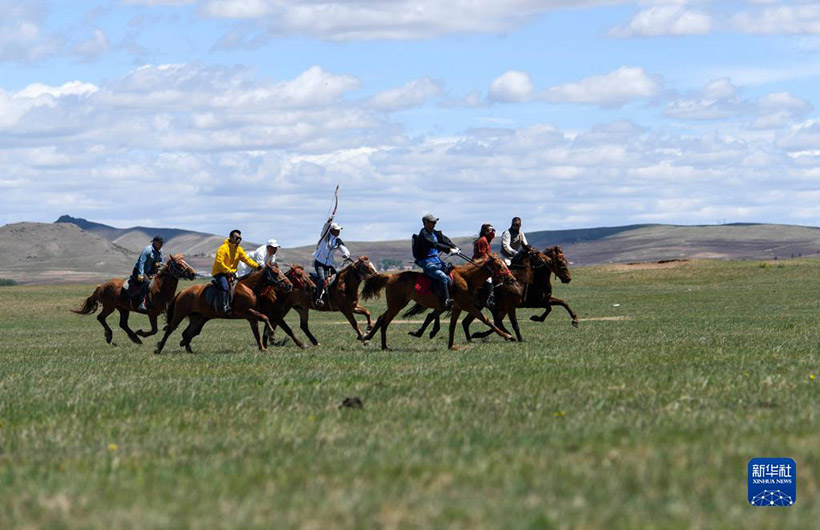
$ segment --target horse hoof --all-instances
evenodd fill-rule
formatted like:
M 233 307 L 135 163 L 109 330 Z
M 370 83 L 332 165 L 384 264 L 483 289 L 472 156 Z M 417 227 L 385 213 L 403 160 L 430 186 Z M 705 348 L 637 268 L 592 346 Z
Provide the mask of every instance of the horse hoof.
M 516 338 L 511 336 L 506 339 L 507 340 L 510 342 L 517 342 Z
M 532 321 L 537 322 L 539 321 L 537 317 L 538 316 L 533 315 L 528 318 Z
M 422 334 L 417 332 L 412 331 L 408 331 L 407 334 L 416 338 L 421 338 Z
M 572 323 L 572 324 L 574 328 L 578 328 L 579 326 L 579 322 L 576 320 L 575 319 Z
M 459 351 L 460 349 L 460 347 L 456 345 L 454 345 L 449 348 L 451 352 L 452 351 Z
M 153 353 L 156 355 L 160 355 L 161 354 L 161 350 L 157 349 L 155 349 Z

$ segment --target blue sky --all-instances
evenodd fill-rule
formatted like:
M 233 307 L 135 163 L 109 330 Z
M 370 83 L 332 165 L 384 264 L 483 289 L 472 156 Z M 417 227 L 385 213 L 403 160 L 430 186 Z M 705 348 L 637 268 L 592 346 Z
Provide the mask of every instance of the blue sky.
M 324 220 L 337 182 L 342 190 L 338 217 L 349 240 L 408 238 L 428 211 L 441 217 L 440 227 L 452 235 L 474 234 L 483 221 L 505 227 L 514 214 L 523 218 L 525 230 L 575 228 L 652 222 L 688 224 L 749 221 L 817 225 L 820 214 L 820 131 L 816 98 L 820 69 L 820 3 L 771 1 L 465 0 L 438 1 L 226 0 L 31 1 L 23 3 L 0 0 L 5 17 L 0 23 L 0 222 L 52 221 L 64 213 L 118 226 L 153 225 L 222 233 L 239 226 L 250 241 L 278 237 L 285 247 L 311 243 Z

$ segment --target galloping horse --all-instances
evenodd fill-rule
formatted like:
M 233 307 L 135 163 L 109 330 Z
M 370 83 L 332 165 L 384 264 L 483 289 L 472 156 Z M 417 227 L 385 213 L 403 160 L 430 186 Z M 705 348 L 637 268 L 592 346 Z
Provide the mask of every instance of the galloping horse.
M 238 280 L 234 294 L 232 311 L 229 316 L 215 310 L 210 300 L 206 298 L 206 290 L 210 285 L 195 285 L 178 293 L 169 307 L 166 315 L 167 323 L 164 330 L 164 335 L 156 347 L 154 354 L 160 354 L 169 336 L 185 318 L 189 317 L 189 324 L 183 333 L 180 346 L 184 346 L 187 352 L 192 353 L 190 342 L 200 332 L 207 321 L 213 319 L 243 319 L 248 320 L 260 351 L 266 351 L 261 341 L 257 325 L 259 320 L 265 322 L 266 330 L 270 328 L 269 318 L 256 309 L 259 297 L 263 295 L 265 289 L 271 287 L 283 291 L 290 291 L 293 287 L 276 265 L 272 264 L 261 268 Z
M 568 263 L 559 245 L 546 248 L 543 254 L 547 259 L 547 267 L 541 267 L 534 269 L 533 282 L 524 294 L 523 300 L 519 301 L 515 307 L 528 308 L 544 308 L 545 312 L 540 316 L 532 315 L 529 320 L 543 322 L 550 312 L 553 306 L 560 306 L 565 308 L 572 320 L 572 325 L 577 328 L 579 324 L 577 315 L 565 301 L 552 296 L 551 274 L 555 274 L 563 284 L 569 283 L 571 279 Z M 502 321 L 505 315 L 510 314 L 510 319 L 517 333 L 517 322 L 514 318 L 515 312 L 506 311 L 502 310 L 500 303 L 493 312 L 495 322 L 500 328 L 504 329 Z M 473 338 L 482 338 L 488 336 L 487 332 L 474 333 Z
M 338 273 L 336 280 L 327 287 L 327 302 L 320 308 L 315 306 L 314 299 L 306 290 L 299 290 L 294 293 L 293 309 L 300 314 L 300 328 L 306 335 L 314 346 L 318 346 L 319 342 L 310 331 L 308 325 L 309 309 L 320 311 L 335 311 L 342 312 L 357 334 L 357 338 L 361 340 L 363 336 L 354 314 L 364 314 L 367 320 L 367 329 L 371 330 L 372 324 L 370 312 L 363 307 L 359 305 L 359 286 L 362 280 L 366 280 L 378 274 L 367 256 L 362 256 L 352 262 Z
M 454 334 L 456 322 L 462 310 L 467 312 L 487 325 L 495 332 L 507 340 L 515 341 L 512 336 L 496 327 L 482 314 L 478 306 L 475 294 L 489 277 L 500 278 L 507 284 L 516 281 L 505 263 L 495 254 L 486 259 L 473 262 L 453 269 L 453 283 L 450 291 L 454 302 L 451 312 L 448 347 L 454 350 Z M 382 349 L 387 350 L 386 329 L 395 316 L 412 300 L 425 308 L 445 310 L 439 297 L 433 293 L 421 293 L 415 290 L 416 281 L 423 273 L 410 271 L 391 274 L 378 274 L 365 281 L 362 297 L 366 300 L 378 295 L 385 287 L 388 308 L 377 320 L 375 326 L 362 338 L 363 342 L 370 341 L 377 330 L 381 330 Z
M 147 337 L 157 333 L 157 317 L 165 311 L 173 298 L 177 287 L 179 278 L 194 279 L 196 275 L 196 271 L 186 263 L 182 254 L 176 254 L 170 256 L 167 262 L 156 275 L 150 288 L 146 301 L 148 308 L 147 312 L 140 311 L 132 306 L 131 298 L 123 290 L 124 279 L 112 279 L 98 285 L 93 292 L 85 301 L 80 309 L 70 311 L 78 314 L 85 315 L 94 313 L 101 303 L 103 307 L 97 318 L 104 329 L 106 342 L 111 344 L 113 336 L 112 329 L 106 324 L 106 318 L 116 309 L 120 314 L 120 326 L 132 341 L 138 344 L 142 344 L 140 337 Z M 148 316 L 151 326 L 151 330 L 147 332 L 140 330 L 134 332 L 128 325 L 128 318 L 131 311 L 139 312 Z
M 283 319 L 298 300 L 304 300 L 306 295 L 308 300 L 315 296 L 316 285 L 301 265 L 291 264 L 289 269 L 285 276 L 292 283 L 293 289 L 287 293 L 278 293 L 271 291 L 259 300 L 259 309 L 269 318 L 273 331 L 264 333 L 262 339 L 266 348 L 269 340 L 273 341 L 273 333 L 278 324 L 299 348 L 307 348 L 307 346 L 294 335 L 291 329 Z
M 514 284 L 497 286 L 495 290 L 495 306 L 492 310 L 495 325 L 503 331 L 509 333 L 503 324 L 503 318 L 508 314 L 518 342 L 523 342 L 516 316 L 515 310 L 523 301 L 530 290 L 538 270 L 547 268 L 550 258 L 533 247 L 528 247 L 516 255 L 509 267 L 516 280 Z M 433 321 L 434 325 L 429 337 L 434 338 L 440 328 L 439 319 L 440 311 L 434 310 L 428 314 L 421 328 L 414 332 L 407 332 L 412 336 L 421 337 L 425 329 Z M 468 315 L 461 322 L 468 342 L 475 337 L 485 337 L 492 333 L 492 329 L 471 335 L 469 329 L 475 317 Z M 404 316 L 410 316 L 421 312 L 419 306 L 414 306 Z

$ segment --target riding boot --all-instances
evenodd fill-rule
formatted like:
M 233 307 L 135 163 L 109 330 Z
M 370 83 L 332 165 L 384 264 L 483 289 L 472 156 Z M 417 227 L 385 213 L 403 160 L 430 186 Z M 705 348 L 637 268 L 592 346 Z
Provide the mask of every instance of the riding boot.
M 440 284 L 441 288 L 441 300 L 446 310 L 452 309 L 453 301 L 450 297 L 449 290 L 449 284 L 445 282 Z
M 491 310 L 495 308 L 494 288 L 494 284 L 488 284 L 488 293 L 486 301 L 486 306 Z
M 314 302 L 316 306 L 320 308 L 324 306 L 324 301 L 323 299 L 325 290 L 326 289 L 322 288 L 317 290 L 317 294 L 316 298 Z
M 232 310 L 229 299 L 230 293 L 224 291 L 220 291 L 220 305 L 222 309 L 225 316 L 229 316 Z

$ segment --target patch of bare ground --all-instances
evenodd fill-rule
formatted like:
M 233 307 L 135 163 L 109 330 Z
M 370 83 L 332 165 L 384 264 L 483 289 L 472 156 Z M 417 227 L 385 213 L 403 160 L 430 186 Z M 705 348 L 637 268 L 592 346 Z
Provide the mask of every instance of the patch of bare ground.
M 604 265 L 604 270 L 615 272 L 626 272 L 640 270 L 651 270 L 675 268 L 686 265 L 691 261 L 688 259 L 672 259 L 670 260 L 662 260 L 654 262 L 635 262 L 618 264 Z

